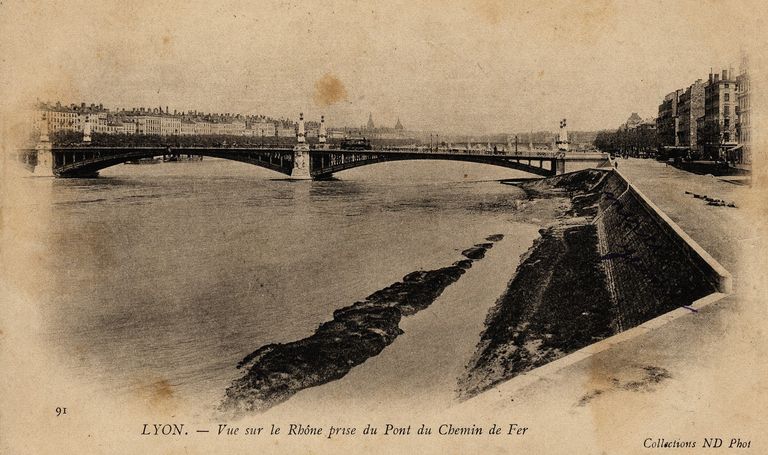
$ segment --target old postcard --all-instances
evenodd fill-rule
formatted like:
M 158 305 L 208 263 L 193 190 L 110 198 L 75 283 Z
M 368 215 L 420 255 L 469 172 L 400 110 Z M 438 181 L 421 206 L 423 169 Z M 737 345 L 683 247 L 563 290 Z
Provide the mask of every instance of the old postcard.
M 2 195 L 0 454 L 420 453 L 617 454 L 654 453 L 768 453 L 765 424 L 768 402 L 765 149 L 765 7 L 758 1 L 590 1 L 322 2 L 0 0 Z

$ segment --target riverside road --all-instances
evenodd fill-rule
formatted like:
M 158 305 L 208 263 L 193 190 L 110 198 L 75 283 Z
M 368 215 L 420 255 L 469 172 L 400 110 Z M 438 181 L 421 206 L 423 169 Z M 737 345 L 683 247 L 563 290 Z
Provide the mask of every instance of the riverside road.
M 576 453 L 602 446 L 610 453 L 644 453 L 642 443 L 647 438 L 694 440 L 699 448 L 706 437 L 753 439 L 762 434 L 763 423 L 749 420 L 740 410 L 766 408 L 766 396 L 757 392 L 768 387 L 768 362 L 763 349 L 764 328 L 768 323 L 765 296 L 757 294 L 755 283 L 765 279 L 765 245 L 760 244 L 765 237 L 764 202 L 756 189 L 708 176 L 692 174 L 653 160 L 617 159 L 618 170 L 718 261 L 733 274 L 735 291 L 712 305 L 704 307 L 554 372 L 543 367 L 522 382 L 510 381 L 457 407 L 456 414 L 473 415 L 475 410 L 513 416 L 534 428 L 558 428 L 558 437 L 552 439 L 553 431 L 542 431 L 547 437 L 527 439 L 514 447 L 524 454 L 528 445 L 540 451 L 568 446 Z M 735 203 L 736 207 L 714 206 L 690 193 Z M 594 435 L 598 440 L 584 439 L 584 435 Z

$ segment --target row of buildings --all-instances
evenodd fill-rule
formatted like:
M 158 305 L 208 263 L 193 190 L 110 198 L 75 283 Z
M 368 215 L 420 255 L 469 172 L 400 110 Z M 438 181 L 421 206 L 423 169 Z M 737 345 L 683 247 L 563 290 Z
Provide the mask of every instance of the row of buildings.
M 168 107 L 120 109 L 112 111 L 99 104 L 77 104 L 63 105 L 59 102 L 53 103 L 38 102 L 33 110 L 28 113 L 34 129 L 38 131 L 43 121 L 47 123 L 49 133 L 63 131 L 117 134 L 186 135 L 226 135 L 260 137 L 295 137 L 297 133 L 297 123 L 289 120 L 271 118 L 260 115 L 251 116 L 236 114 L 214 114 L 195 111 L 180 112 L 170 111 Z M 329 139 L 338 139 L 353 135 L 358 135 L 383 139 L 401 138 L 405 136 L 405 131 L 399 119 L 394 128 L 375 127 L 370 114 L 368 126 L 357 128 L 337 128 L 328 130 Z M 305 125 L 306 137 L 310 138 L 319 136 L 320 122 L 307 121 Z
M 723 159 L 741 164 L 750 164 L 752 160 L 750 112 L 750 80 L 745 58 L 740 73 L 736 74 L 732 68 L 716 73 L 711 71 L 707 80 L 698 79 L 687 87 L 676 90 L 666 95 L 659 106 L 656 127 L 659 142 L 661 147 L 667 150 L 675 150 L 711 159 Z
M 66 105 L 40 102 L 28 113 L 34 129 L 39 130 L 42 122 L 46 122 L 50 133 L 61 131 L 84 132 L 114 134 L 192 135 L 228 135 L 266 137 L 295 137 L 297 124 L 293 121 L 282 119 L 274 119 L 259 115 L 249 116 L 238 114 L 214 114 L 195 111 L 180 112 L 176 111 L 171 112 L 168 107 L 123 109 L 109 110 L 101 104 L 76 104 Z M 319 129 L 319 122 L 306 122 L 307 137 L 317 136 Z

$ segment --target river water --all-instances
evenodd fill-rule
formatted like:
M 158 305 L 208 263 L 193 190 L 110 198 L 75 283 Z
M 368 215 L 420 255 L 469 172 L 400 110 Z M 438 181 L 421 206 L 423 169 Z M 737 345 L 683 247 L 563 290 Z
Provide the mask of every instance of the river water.
M 419 269 L 436 269 L 461 259 L 460 251 L 498 232 L 507 236 L 445 294 L 452 301 L 441 317 L 467 318 L 466 324 L 435 324 L 435 315 L 426 316 L 425 323 L 409 322 L 407 333 L 434 332 L 435 336 L 418 343 L 419 338 L 400 337 L 372 364 L 377 378 L 392 367 L 384 364 L 388 350 L 394 354 L 393 362 L 420 355 L 407 345 L 433 343 L 426 347 L 432 360 L 441 343 L 462 339 L 461 348 L 451 345 L 443 360 L 429 362 L 432 370 L 452 359 L 451 374 L 465 361 L 477 341 L 485 314 L 513 273 L 518 258 L 537 236 L 534 225 L 516 223 L 514 209 L 523 192 L 495 180 L 523 176 L 515 171 L 475 164 L 440 162 L 387 163 L 343 172 L 335 182 L 288 181 L 258 167 L 221 160 L 199 162 L 116 166 L 103 171 L 99 179 L 51 181 L 50 219 L 44 248 L 51 253 L 44 262 L 51 291 L 40 309 L 41 331 L 65 367 L 96 390 L 112 394 L 126 394 L 157 381 L 167 385 L 177 397 L 209 410 L 217 406 L 230 382 L 242 373 L 234 367 L 243 357 L 264 344 L 291 341 L 310 336 L 321 322 L 330 320 L 334 309 L 347 306 Z M 412 373 L 411 389 L 431 380 L 429 375 Z M 441 297 L 428 311 L 438 311 Z M 380 388 L 386 388 L 387 378 L 378 380 Z M 436 370 L 431 377 L 446 377 Z

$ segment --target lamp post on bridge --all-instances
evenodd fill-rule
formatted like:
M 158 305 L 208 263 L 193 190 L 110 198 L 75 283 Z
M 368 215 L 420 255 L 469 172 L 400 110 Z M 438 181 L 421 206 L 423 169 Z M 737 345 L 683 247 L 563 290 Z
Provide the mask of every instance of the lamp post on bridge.
M 529 152 L 533 152 L 534 148 L 533 141 L 533 132 L 531 129 L 529 137 Z
M 560 123 L 560 127 L 558 140 L 556 142 L 557 147 L 556 151 L 567 152 L 569 149 L 569 143 L 566 125 L 566 119 L 562 119 Z
M 319 148 L 326 150 L 328 149 L 327 138 L 327 134 L 324 121 L 324 115 L 321 115 L 320 128 L 319 126 L 318 136 Z
M 556 155 L 552 163 L 553 174 L 558 175 L 565 172 L 565 154 L 569 149 L 569 144 L 566 126 L 566 119 L 561 119 L 560 126 L 559 136 L 556 142 L 554 151 Z

